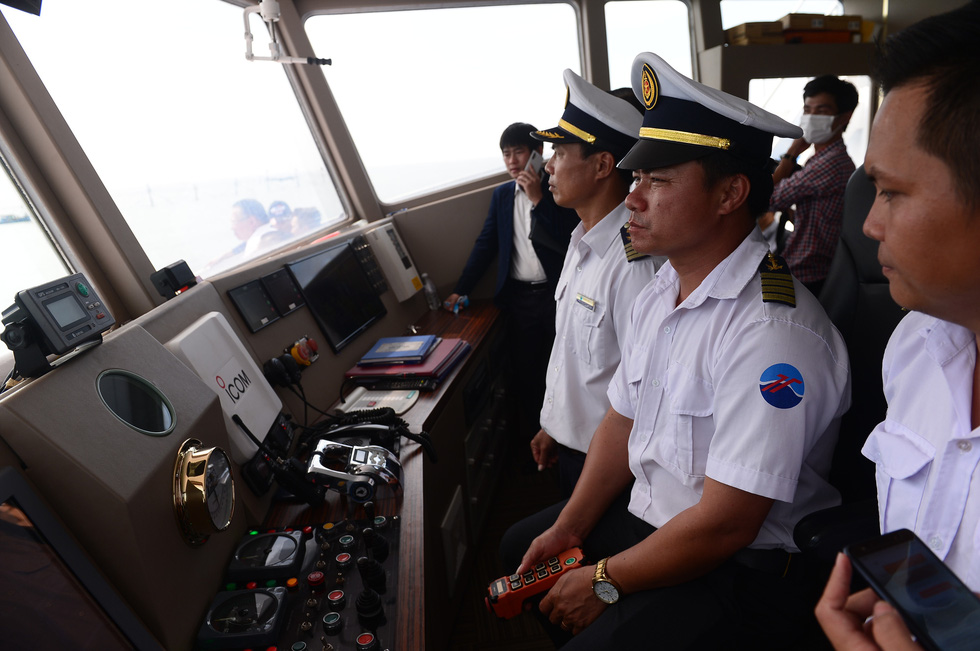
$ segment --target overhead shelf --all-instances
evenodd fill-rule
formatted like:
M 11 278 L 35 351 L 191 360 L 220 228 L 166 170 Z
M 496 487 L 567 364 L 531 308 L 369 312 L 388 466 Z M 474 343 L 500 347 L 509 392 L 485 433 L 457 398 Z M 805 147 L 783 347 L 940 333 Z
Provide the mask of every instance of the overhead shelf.
M 733 95 L 747 99 L 749 80 L 763 78 L 811 77 L 823 74 L 848 75 L 869 75 L 874 49 L 873 43 L 849 43 L 845 44 L 814 44 L 748 45 L 743 46 L 723 45 L 710 48 L 699 55 L 700 81 L 709 86 L 720 89 Z

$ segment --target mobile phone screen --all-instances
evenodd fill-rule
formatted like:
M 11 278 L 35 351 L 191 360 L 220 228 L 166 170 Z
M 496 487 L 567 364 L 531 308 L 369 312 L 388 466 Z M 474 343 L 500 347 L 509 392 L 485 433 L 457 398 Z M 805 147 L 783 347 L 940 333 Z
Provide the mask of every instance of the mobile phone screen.
M 923 646 L 938 651 L 953 651 L 975 649 L 980 641 L 980 600 L 913 532 L 903 529 L 870 541 L 849 546 L 844 550 L 856 568 L 877 593 L 897 609 Z

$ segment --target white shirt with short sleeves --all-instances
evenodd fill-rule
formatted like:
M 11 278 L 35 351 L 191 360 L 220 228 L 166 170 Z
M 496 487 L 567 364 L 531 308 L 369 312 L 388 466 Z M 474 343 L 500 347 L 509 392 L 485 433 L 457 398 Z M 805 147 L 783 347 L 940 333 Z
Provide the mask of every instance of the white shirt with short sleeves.
M 700 501 L 705 478 L 776 500 L 752 547 L 797 550 L 792 538 L 793 527 L 805 514 L 840 503 L 838 492 L 826 481 L 841 417 L 850 403 L 850 374 L 845 344 L 816 299 L 795 278 L 796 307 L 763 301 L 759 268 L 769 248 L 758 227 L 730 255 L 714 268 L 696 290 L 676 308 L 680 280 L 669 261 L 636 300 L 622 348 L 622 362 L 609 387 L 611 406 L 634 421 L 628 444 L 630 468 L 636 477 L 629 510 L 657 528 Z
M 556 291 L 556 334 L 546 378 L 546 390 L 540 417 L 541 427 L 557 442 L 577 451 L 586 452 L 596 429 L 610 407 L 605 391 L 620 361 L 619 339 L 624 335 L 634 299 L 653 278 L 664 259 L 649 257 L 628 262 L 619 229 L 628 221 L 629 211 L 621 204 L 587 232 L 581 223 L 573 230 Z
M 977 352 L 975 335 L 965 328 L 921 313 L 911 312 L 902 321 L 891 336 L 883 358 L 883 387 L 888 406 L 885 420 L 870 435 L 861 452 L 875 463 L 880 523 L 883 533 L 905 528 L 913 531 L 974 591 L 980 590 L 980 479 L 977 472 L 980 461 L 980 428 L 971 428 L 972 391 Z

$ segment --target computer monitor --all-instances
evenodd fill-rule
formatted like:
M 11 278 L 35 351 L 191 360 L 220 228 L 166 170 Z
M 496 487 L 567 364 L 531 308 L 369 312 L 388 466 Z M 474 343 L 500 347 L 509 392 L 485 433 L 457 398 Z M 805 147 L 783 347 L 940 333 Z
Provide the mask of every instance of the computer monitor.
M 373 288 L 369 279 L 349 242 L 285 265 L 301 290 L 308 306 L 334 352 L 338 352 L 372 324 L 381 319 L 387 313 L 383 303 Z
M 16 469 L 7 467 L 0 469 L 0 587 L 0 626 L 4 648 L 60 648 L 112 650 L 116 649 L 163 650 L 160 645 L 112 588 Z

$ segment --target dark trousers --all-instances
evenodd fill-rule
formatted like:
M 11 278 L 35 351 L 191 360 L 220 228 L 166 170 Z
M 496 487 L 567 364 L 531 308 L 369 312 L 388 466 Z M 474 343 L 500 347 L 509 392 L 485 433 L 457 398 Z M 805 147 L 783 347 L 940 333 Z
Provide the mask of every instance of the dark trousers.
M 584 651 L 635 649 L 690 650 L 737 650 L 796 649 L 801 637 L 812 633 L 816 624 L 811 612 L 815 603 L 809 591 L 804 566 L 791 564 L 786 577 L 769 569 L 756 569 L 730 559 L 719 567 L 700 577 L 679 585 L 642 591 L 623 596 L 617 604 L 607 607 L 601 616 L 577 636 L 570 636 L 538 614 L 555 645 L 567 650 Z M 629 513 L 627 491 L 616 500 L 584 542 L 583 549 L 587 562 L 591 564 L 636 544 L 651 534 L 655 528 Z M 563 502 L 522 520 L 508 530 L 500 544 L 505 573 L 515 571 L 532 540 L 553 523 L 564 506 Z
M 507 370 L 508 387 L 516 399 L 521 421 L 518 427 L 524 443 L 540 429 L 539 418 L 545 391 L 547 366 L 555 336 L 555 312 L 554 289 L 549 283 L 531 284 L 510 280 L 507 285 L 504 305 L 505 319 L 505 330 L 509 355 Z
M 558 446 L 558 467 L 560 495 L 564 499 L 570 498 L 576 484 L 582 472 L 586 455 L 583 453 L 560 444 Z

